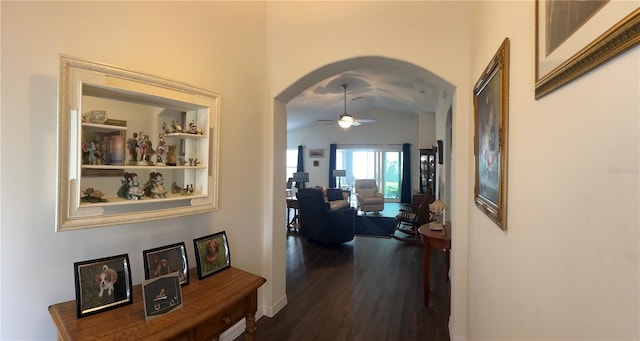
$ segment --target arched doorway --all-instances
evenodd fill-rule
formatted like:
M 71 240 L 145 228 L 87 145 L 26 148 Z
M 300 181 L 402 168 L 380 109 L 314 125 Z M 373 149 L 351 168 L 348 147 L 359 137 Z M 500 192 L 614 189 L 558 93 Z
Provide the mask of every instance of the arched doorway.
M 451 133 L 446 132 L 451 125 L 451 116 L 452 100 L 455 89 L 453 85 L 426 69 L 417 65 L 400 60 L 376 56 L 366 56 L 347 59 L 323 66 L 303 76 L 284 90 L 274 98 L 274 114 L 275 122 L 273 134 L 274 138 L 274 153 L 276 161 L 274 165 L 274 180 L 284 186 L 285 180 L 284 162 L 280 162 L 284 157 L 287 147 L 287 133 L 286 129 L 287 113 L 287 104 L 308 89 L 321 82 L 330 78 L 338 78 L 342 75 L 354 70 L 360 70 L 386 68 L 390 71 L 416 75 L 416 79 L 421 79 L 438 89 L 436 96 L 434 110 L 431 114 L 435 117 L 434 123 L 435 127 L 434 132 L 427 137 L 428 143 L 435 145 L 437 140 L 444 140 L 445 151 L 444 155 L 452 155 L 445 148 L 451 146 L 451 142 L 446 140 L 451 138 Z M 273 223 L 272 235 L 266 237 L 272 241 L 271 260 L 272 281 L 271 288 L 271 310 L 274 314 L 286 304 L 286 277 L 284 243 L 286 231 L 284 221 L 286 217 L 280 212 L 284 212 L 285 194 L 284 188 L 280 192 L 279 185 L 274 186 Z M 450 168 L 446 163 L 439 166 L 439 172 L 444 175 L 438 181 L 450 178 Z M 444 190 L 447 194 L 451 187 L 450 181 L 444 181 Z M 417 153 L 420 146 L 416 146 L 413 150 Z M 417 189 L 417 177 L 414 184 Z

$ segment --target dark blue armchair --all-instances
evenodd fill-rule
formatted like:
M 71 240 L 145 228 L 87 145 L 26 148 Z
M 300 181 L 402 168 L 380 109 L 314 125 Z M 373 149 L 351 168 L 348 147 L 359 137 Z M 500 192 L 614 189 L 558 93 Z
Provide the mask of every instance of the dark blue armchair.
M 354 236 L 354 228 L 356 212 L 355 209 L 349 207 L 336 210 L 330 210 L 329 205 L 324 199 L 322 191 L 314 188 L 300 188 L 297 193 L 297 197 L 299 206 L 300 232 L 303 237 L 326 243 L 341 243 L 353 240 Z

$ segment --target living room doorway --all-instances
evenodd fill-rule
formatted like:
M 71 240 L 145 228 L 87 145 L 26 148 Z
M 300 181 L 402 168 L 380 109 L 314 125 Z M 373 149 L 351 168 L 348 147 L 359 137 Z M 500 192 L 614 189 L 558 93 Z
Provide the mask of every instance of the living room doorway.
M 294 146 L 305 145 L 312 148 L 323 147 L 327 149 L 329 144 L 319 145 L 300 143 L 289 143 L 287 125 L 287 104 L 315 84 L 327 79 L 335 79 L 355 69 L 361 71 L 371 66 L 379 67 L 383 65 L 391 69 L 397 69 L 405 72 L 409 71 L 417 77 L 426 77 L 437 83 L 440 90 L 437 97 L 440 102 L 434 112 L 422 112 L 417 115 L 421 117 L 432 117 L 430 125 L 426 130 L 422 124 L 416 124 L 415 128 L 425 137 L 420 136 L 418 141 L 412 142 L 412 151 L 418 152 L 420 147 L 429 147 L 437 140 L 444 140 L 445 158 L 450 158 L 451 150 L 446 150 L 451 144 L 448 140 L 453 133 L 444 130 L 452 126 L 449 120 L 453 116 L 446 110 L 451 110 L 455 91 L 455 86 L 424 68 L 404 61 L 391 59 L 383 57 L 373 57 L 369 56 L 343 60 L 317 69 L 299 78 L 274 98 L 274 114 L 275 124 L 273 129 L 275 163 L 274 168 L 275 179 L 286 179 L 287 169 L 286 158 L 287 150 Z M 280 190 L 274 193 L 274 223 L 269 235 L 264 237 L 272 242 L 273 247 L 270 251 L 272 275 L 275 280 L 271 291 L 272 299 L 276 300 L 275 311 L 283 299 L 286 305 L 286 270 L 285 251 L 286 229 L 280 228 L 286 217 L 281 217 L 285 207 L 285 200 L 281 198 Z M 438 187 L 443 188 L 445 193 L 450 193 L 450 164 L 438 165 Z M 390 185 L 385 184 L 391 195 L 394 179 L 393 175 L 383 173 L 383 178 L 389 180 Z M 418 173 L 416 169 L 412 175 L 413 192 L 418 190 Z M 401 160 L 401 156 L 396 157 L 391 154 L 380 153 L 389 159 L 388 165 L 396 159 Z M 406 131 L 398 133 L 405 137 L 411 134 Z M 340 138 L 336 138 L 331 142 L 340 145 Z M 417 165 L 418 154 L 415 161 L 412 165 Z M 319 162 L 322 166 L 327 160 Z M 328 174 L 322 170 L 319 174 Z M 280 181 L 284 187 L 285 181 Z M 376 159 L 375 152 L 372 159 Z M 353 144 L 347 141 L 346 145 Z M 341 136 L 347 136 L 346 132 Z

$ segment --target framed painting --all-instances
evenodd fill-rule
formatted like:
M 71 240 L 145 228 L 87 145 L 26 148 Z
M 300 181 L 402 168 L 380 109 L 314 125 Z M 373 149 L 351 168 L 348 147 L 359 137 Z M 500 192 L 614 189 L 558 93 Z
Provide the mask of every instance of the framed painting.
M 175 310 L 182 308 L 183 304 L 179 272 L 173 272 L 173 273 L 146 280 L 142 284 L 142 289 L 145 314 L 145 320 L 148 321 Z
M 188 268 L 188 263 L 185 246 L 184 242 L 174 244 L 143 251 L 143 256 L 145 275 L 145 279 L 150 279 L 155 278 L 175 272 L 177 271 L 181 286 L 189 283 Z
M 309 157 L 312 158 L 324 158 L 324 154 L 325 152 L 323 148 L 318 148 L 314 149 L 309 149 Z
M 506 230 L 507 165 L 509 84 L 509 52 L 510 40 L 506 38 L 485 69 L 474 87 L 474 110 L 475 132 L 474 143 L 475 165 L 475 181 L 474 200 L 477 207 L 491 218 L 501 229 Z
M 225 231 L 198 238 L 193 240 L 197 264 L 197 270 L 199 279 L 201 279 L 228 268 L 231 266 L 228 240 Z
M 538 99 L 593 69 L 640 42 L 640 9 L 637 1 L 602 0 L 584 1 L 550 0 L 536 0 L 535 5 L 536 26 L 535 33 L 536 73 L 535 98 Z
M 77 317 L 79 318 L 111 309 L 132 303 L 132 282 L 130 270 L 130 264 L 128 254 L 124 254 L 116 256 L 108 257 L 74 263 L 74 271 L 76 294 L 76 303 Z

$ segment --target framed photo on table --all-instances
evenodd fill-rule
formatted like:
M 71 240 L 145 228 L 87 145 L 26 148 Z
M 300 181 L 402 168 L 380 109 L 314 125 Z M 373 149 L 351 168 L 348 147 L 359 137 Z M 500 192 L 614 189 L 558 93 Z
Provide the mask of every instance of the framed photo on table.
M 184 242 L 178 243 L 143 251 L 143 255 L 145 274 L 145 279 L 149 279 L 158 277 L 169 274 L 177 271 L 181 285 L 185 285 L 189 283 L 188 268 L 189 270 L 185 246 Z
M 149 321 L 170 312 L 183 307 L 183 303 L 180 283 L 179 272 L 173 272 L 173 273 L 150 279 L 143 282 L 142 289 L 145 313 L 145 320 Z
M 214 234 L 194 239 L 194 249 L 196 257 L 198 277 L 201 279 L 228 268 L 231 266 L 229 246 L 225 230 Z
M 79 318 L 98 313 L 132 303 L 132 281 L 130 271 L 130 264 L 128 254 L 120 255 L 78 262 L 74 263 L 74 271 L 76 295 L 76 303 L 77 317 Z
M 475 132 L 474 148 L 475 160 L 475 182 L 474 199 L 476 206 L 493 220 L 501 229 L 506 230 L 507 165 L 508 145 L 509 66 L 509 50 L 510 40 L 506 38 L 492 58 L 474 87 L 474 110 Z
M 592 1 L 536 0 L 535 5 L 536 26 L 535 49 L 536 71 L 535 98 L 538 99 L 586 73 L 640 42 L 640 9 L 637 1 L 598 0 Z

